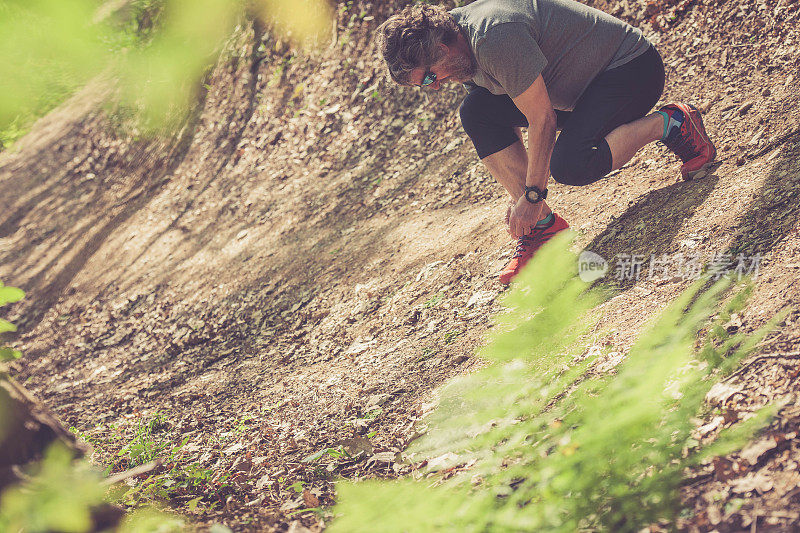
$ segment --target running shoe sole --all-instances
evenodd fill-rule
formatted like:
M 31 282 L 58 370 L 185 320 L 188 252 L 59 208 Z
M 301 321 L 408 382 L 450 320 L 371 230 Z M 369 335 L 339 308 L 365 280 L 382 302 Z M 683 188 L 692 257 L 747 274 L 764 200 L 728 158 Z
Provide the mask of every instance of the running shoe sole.
M 683 180 L 686 181 L 705 178 L 709 173 L 709 169 L 715 166 L 716 162 L 712 160 L 711 162 L 705 164 L 698 169 L 693 171 L 688 172 L 683 176 Z

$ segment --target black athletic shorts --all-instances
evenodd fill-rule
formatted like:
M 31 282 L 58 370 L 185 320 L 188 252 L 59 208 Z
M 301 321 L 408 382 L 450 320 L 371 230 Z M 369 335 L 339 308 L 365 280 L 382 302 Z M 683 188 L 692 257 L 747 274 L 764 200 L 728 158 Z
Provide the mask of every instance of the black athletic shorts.
M 619 67 L 600 73 L 581 95 L 571 112 L 556 110 L 558 127 L 561 131 L 555 144 L 550 165 L 552 177 L 558 182 L 571 185 L 584 185 L 592 183 L 606 175 L 612 169 L 612 155 L 604 137 L 618 126 L 631 122 L 646 115 L 659 99 L 663 91 L 665 79 L 664 65 L 659 54 L 653 46 L 646 52 Z M 505 148 L 519 140 L 513 127 L 528 127 L 527 119 L 507 95 L 494 95 L 483 87 L 472 87 L 460 108 L 462 125 L 472 141 L 481 159 Z

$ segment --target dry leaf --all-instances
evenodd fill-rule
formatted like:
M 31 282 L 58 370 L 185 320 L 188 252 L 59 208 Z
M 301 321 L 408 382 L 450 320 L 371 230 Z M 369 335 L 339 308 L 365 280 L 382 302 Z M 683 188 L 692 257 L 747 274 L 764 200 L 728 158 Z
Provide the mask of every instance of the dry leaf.
M 457 463 L 459 459 L 458 455 L 451 452 L 449 452 L 435 458 L 429 460 L 427 465 L 428 471 L 433 472 L 446 469 L 451 467 Z
M 770 450 L 774 449 L 778 445 L 772 437 L 768 437 L 759 441 L 752 443 L 742 450 L 739 454 L 740 457 L 745 460 L 751 465 L 756 465 L 760 457 Z
M 373 455 L 370 459 L 370 461 L 389 463 L 394 462 L 396 456 L 396 452 L 388 451 L 386 452 L 380 452 Z
M 312 492 L 305 488 L 302 495 L 305 506 L 309 508 L 314 508 L 319 507 L 320 503 L 318 498 Z
M 294 499 L 285 502 L 281 505 L 279 509 L 283 512 L 287 512 L 295 510 L 301 507 L 304 502 L 302 497 Z
M 344 451 L 351 456 L 356 456 L 362 454 L 372 455 L 374 448 L 372 443 L 364 437 L 358 436 L 340 441 L 339 444 L 343 446 Z
M 732 470 L 730 461 L 724 458 L 718 457 L 714 457 L 712 460 L 715 478 L 719 481 L 726 481 L 736 476 Z
M 722 404 L 730 398 L 734 394 L 741 391 L 743 388 L 743 384 L 732 384 L 721 382 L 713 385 L 706 395 L 706 401 L 710 404 L 715 405 Z
M 256 483 L 256 488 L 260 490 L 264 488 L 270 481 L 269 474 L 264 474 Z
M 773 488 L 773 482 L 769 475 L 763 472 L 752 473 L 752 472 L 741 478 L 731 483 L 732 492 L 742 494 L 755 490 L 762 494 L 769 491 Z
M 294 520 L 290 525 L 286 533 L 311 533 L 312 530 L 303 525 L 299 520 Z
M 721 426 L 724 421 L 724 417 L 720 416 L 715 417 L 708 423 L 699 427 L 697 431 L 701 437 L 705 437 L 715 431 Z

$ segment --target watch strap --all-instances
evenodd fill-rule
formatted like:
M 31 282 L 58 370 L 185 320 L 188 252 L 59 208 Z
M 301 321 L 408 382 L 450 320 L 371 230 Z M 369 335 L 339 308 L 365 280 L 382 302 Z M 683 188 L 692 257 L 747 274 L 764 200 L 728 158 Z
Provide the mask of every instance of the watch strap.
M 548 190 L 546 187 L 544 190 L 536 186 L 526 186 L 524 195 L 527 201 L 531 203 L 538 203 L 547 198 Z M 535 197 L 532 197 L 531 193 L 535 193 Z

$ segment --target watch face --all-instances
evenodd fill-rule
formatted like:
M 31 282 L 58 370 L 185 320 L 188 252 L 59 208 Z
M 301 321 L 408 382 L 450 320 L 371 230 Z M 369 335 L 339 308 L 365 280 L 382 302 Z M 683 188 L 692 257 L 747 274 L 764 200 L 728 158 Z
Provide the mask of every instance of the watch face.
M 528 201 L 532 203 L 537 203 L 541 201 L 542 197 L 539 191 L 535 189 L 526 189 L 525 196 Z M 530 194 L 533 193 L 533 196 Z

